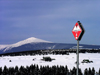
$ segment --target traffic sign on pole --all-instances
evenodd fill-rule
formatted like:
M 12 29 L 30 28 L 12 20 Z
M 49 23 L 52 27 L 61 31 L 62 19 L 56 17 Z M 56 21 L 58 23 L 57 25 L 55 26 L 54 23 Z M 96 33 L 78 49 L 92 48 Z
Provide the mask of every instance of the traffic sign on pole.
M 80 22 L 79 20 L 78 23 L 77 21 L 73 29 L 72 30 L 73 36 L 74 34 L 75 39 L 80 41 L 85 31 L 81 23 Z
M 81 39 L 85 31 L 81 23 L 80 22 L 79 20 L 78 23 L 77 21 L 73 29 L 72 28 L 72 32 L 74 36 L 77 41 L 77 70 L 76 75 L 78 75 L 79 63 L 79 42 Z

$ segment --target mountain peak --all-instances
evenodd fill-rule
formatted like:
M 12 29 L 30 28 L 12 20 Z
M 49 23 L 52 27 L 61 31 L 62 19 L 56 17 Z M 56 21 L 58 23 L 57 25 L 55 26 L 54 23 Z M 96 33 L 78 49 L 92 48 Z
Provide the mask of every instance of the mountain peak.
M 32 37 L 31 37 L 26 40 L 36 39 L 38 38 Z
M 39 39 L 34 37 L 30 37 L 30 38 L 20 41 L 14 44 L 9 45 L 5 46 L 7 45 L 2 46 L 4 45 L 0 45 L 0 49 L 1 49 L 5 48 L 4 52 L 9 49 L 14 48 L 12 47 L 16 47 L 30 43 L 41 43 L 42 42 L 47 43 L 51 43 L 51 42 Z
M 46 42 L 50 43 L 51 42 L 40 39 L 33 37 L 31 37 L 23 41 L 26 41 L 27 43 L 30 42 L 28 43 L 33 42 Z
M 30 37 L 30 38 L 24 40 L 16 43 L 12 45 L 15 47 L 26 44 L 31 43 L 37 43 L 44 42 L 51 43 L 48 41 L 42 40 L 34 37 Z
M 39 42 L 41 39 L 35 38 L 35 37 L 30 37 L 30 38 L 26 39 L 27 41 Z M 40 40 L 38 41 L 38 40 Z

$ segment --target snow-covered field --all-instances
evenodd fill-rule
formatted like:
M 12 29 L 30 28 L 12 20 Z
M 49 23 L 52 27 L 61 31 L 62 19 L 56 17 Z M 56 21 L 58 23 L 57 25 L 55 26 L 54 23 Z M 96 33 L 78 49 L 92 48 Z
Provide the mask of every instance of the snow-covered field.
M 26 56 L 8 56 L 0 57 L 0 67 L 2 67 L 2 68 L 6 65 L 8 67 L 15 67 L 17 65 L 19 68 L 21 65 L 27 67 L 25 66 L 30 66 L 32 64 L 36 64 L 46 66 L 47 65 L 51 66 L 56 65 L 63 65 L 63 66 L 67 65 L 69 69 L 73 69 L 71 68 L 76 67 L 76 63 L 75 65 L 76 59 L 76 54 L 75 53 L 71 53 L 68 55 L 44 55 L 44 57 L 49 56 L 52 58 L 56 59 L 51 62 L 46 62 L 41 60 L 43 57 L 43 55 L 39 55 L 31 56 L 30 55 Z M 96 71 L 99 71 L 100 65 L 100 53 L 86 53 L 84 54 L 80 53 L 79 55 L 79 59 L 80 65 L 79 66 L 82 70 L 83 71 L 86 69 L 84 68 L 89 68 L 90 66 L 90 68 L 94 67 Z M 81 63 L 83 59 L 88 59 L 93 61 L 93 63 L 83 63 L 85 64 Z M 10 59 L 12 62 L 9 62 Z

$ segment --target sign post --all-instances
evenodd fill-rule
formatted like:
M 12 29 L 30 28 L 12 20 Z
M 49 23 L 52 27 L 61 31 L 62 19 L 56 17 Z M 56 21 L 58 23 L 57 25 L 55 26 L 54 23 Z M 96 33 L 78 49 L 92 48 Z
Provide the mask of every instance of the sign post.
M 80 22 L 79 20 L 78 23 L 77 21 L 73 29 L 72 28 L 72 32 L 74 36 L 77 41 L 77 70 L 76 75 L 80 75 L 78 74 L 79 66 L 79 42 L 81 39 L 85 31 L 81 23 Z
M 77 74 L 75 75 L 78 75 L 79 65 L 79 41 L 77 39 Z

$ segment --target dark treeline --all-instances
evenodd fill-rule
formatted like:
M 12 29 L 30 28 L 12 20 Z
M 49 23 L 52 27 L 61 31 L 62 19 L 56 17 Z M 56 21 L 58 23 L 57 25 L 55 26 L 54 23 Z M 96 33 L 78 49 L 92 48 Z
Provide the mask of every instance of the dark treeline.
M 22 66 L 18 68 L 18 66 L 14 67 L 16 68 L 12 67 L 8 68 L 5 66 L 3 70 L 0 66 L 0 75 L 76 75 L 76 69 L 74 66 L 72 70 L 69 70 L 66 65 L 65 67 L 63 66 L 51 66 L 53 67 L 45 66 L 40 66 L 40 67 L 37 65 L 31 65 L 29 66 L 25 66 L 27 67 Z M 79 70 L 79 75 L 95 75 L 95 70 L 94 68 L 91 69 L 90 67 L 89 69 L 85 69 L 83 74 L 81 70 L 80 68 Z M 96 74 L 96 75 L 100 75 L 100 68 L 98 74 Z
M 76 49 L 59 49 L 61 50 L 57 49 L 55 50 L 31 50 L 30 52 L 30 50 L 19 52 L 14 52 L 10 53 L 0 54 L 0 56 L 5 56 L 9 55 L 12 56 L 16 56 L 29 55 L 36 55 L 37 54 L 42 55 L 53 54 L 57 55 L 60 54 L 65 55 L 69 55 L 69 53 L 76 53 Z M 89 50 L 85 49 L 81 49 L 80 48 L 79 53 L 100 53 L 100 49 L 97 50 L 93 49 Z

